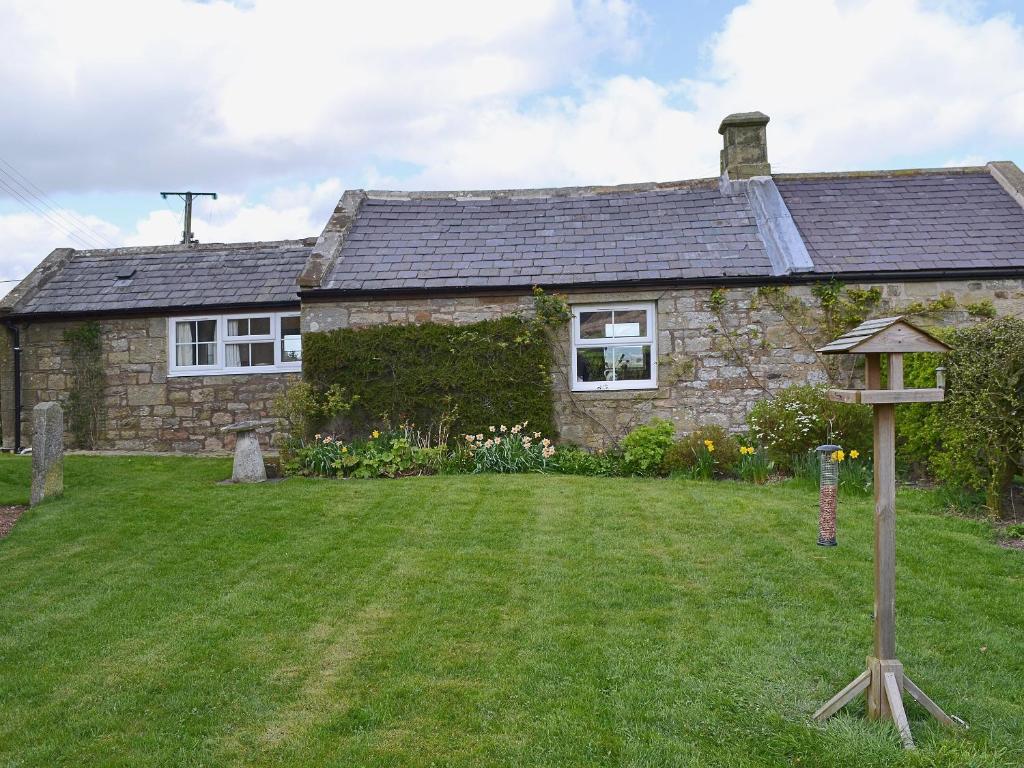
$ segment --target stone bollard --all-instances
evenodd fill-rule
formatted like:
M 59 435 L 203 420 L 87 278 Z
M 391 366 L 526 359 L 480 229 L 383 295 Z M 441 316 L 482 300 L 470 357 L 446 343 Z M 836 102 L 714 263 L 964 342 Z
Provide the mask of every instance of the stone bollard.
M 267 477 L 261 449 L 256 433 L 258 428 L 274 424 L 274 420 L 255 420 L 229 425 L 220 430 L 225 433 L 232 432 L 236 434 L 236 441 L 231 482 L 246 483 L 255 483 L 267 481 Z
M 62 407 L 55 402 L 37 404 L 33 409 L 32 478 L 30 502 L 33 507 L 46 498 L 63 493 L 64 428 Z

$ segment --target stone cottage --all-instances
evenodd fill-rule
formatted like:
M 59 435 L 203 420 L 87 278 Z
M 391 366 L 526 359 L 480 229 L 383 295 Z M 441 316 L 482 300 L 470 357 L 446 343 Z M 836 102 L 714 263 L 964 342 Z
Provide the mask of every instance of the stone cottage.
M 1024 175 L 1011 161 L 961 168 L 844 173 L 771 174 L 766 136 L 767 117 L 757 112 L 729 115 L 723 123 L 720 178 L 602 187 L 443 192 L 346 191 L 318 239 L 275 243 L 54 252 L 0 306 L 10 342 L 0 347 L 0 388 L 5 446 L 15 445 L 16 411 L 66 395 L 70 371 L 63 331 L 83 318 L 100 320 L 108 387 L 101 447 L 194 451 L 223 448 L 217 428 L 230 420 L 265 414 L 273 396 L 301 374 L 301 333 L 385 323 L 464 323 L 532 309 L 532 286 L 567 295 L 574 318 L 556 340 L 555 398 L 560 437 L 591 446 L 607 445 L 635 424 L 656 416 L 672 419 L 683 432 L 705 422 L 740 428 L 752 403 L 785 386 L 836 376 L 812 350 L 847 313 L 914 312 L 933 322 L 967 321 L 972 315 L 1024 313 Z

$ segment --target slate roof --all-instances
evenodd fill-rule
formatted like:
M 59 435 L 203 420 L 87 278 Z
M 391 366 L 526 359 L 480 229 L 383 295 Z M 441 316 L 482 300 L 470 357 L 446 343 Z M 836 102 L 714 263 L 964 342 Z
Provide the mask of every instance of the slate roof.
M 865 271 L 1024 267 L 1024 210 L 984 168 L 976 172 L 837 176 L 820 178 L 775 176 L 775 180 L 810 253 L 816 272 L 848 274 Z
M 90 313 L 261 304 L 298 303 L 296 280 L 315 241 L 310 240 L 229 244 L 205 244 L 193 247 L 177 246 L 71 251 L 66 261 L 52 276 L 13 307 L 13 314 Z M 117 275 L 132 275 L 121 280 Z
M 528 197 L 401 199 L 368 197 L 363 204 L 322 287 L 339 289 L 434 288 L 474 285 L 503 286 L 553 282 L 568 284 L 654 279 L 676 279 L 762 275 L 771 268 L 745 195 L 721 195 L 717 179 L 687 188 Z

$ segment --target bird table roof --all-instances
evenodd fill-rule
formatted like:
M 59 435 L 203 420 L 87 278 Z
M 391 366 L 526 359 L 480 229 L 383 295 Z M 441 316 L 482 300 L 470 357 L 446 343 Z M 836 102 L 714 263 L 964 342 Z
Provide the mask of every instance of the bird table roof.
M 901 316 L 868 320 L 816 351 L 823 354 L 905 353 L 916 352 L 945 352 L 951 348 L 931 334 L 910 323 Z

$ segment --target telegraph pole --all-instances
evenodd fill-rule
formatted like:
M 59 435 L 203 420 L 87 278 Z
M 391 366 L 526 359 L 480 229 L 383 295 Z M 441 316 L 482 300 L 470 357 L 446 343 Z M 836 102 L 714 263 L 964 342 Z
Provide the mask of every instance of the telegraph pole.
M 215 200 L 217 199 L 217 193 L 197 192 L 185 191 L 187 192 L 161 192 L 161 196 L 164 200 L 169 196 L 174 195 L 183 199 L 185 204 L 184 211 L 184 220 L 183 237 L 181 243 L 190 246 L 198 243 L 191 230 L 192 204 L 193 199 L 197 197 L 208 196 Z

